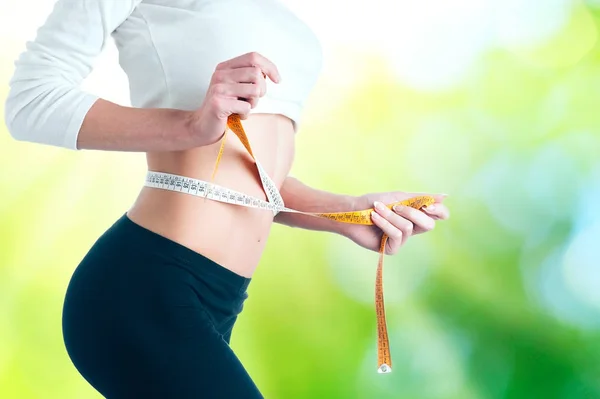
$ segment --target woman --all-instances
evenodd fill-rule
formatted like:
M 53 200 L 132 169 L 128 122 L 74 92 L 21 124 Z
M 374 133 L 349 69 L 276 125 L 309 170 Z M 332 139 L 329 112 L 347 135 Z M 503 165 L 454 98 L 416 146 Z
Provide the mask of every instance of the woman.
M 394 202 L 414 195 L 399 192 L 352 197 L 315 190 L 288 176 L 294 155 L 294 143 L 303 104 L 316 81 L 321 67 L 321 48 L 308 27 L 276 0 L 58 0 L 50 16 L 17 62 L 6 107 L 6 122 L 15 139 L 79 150 L 138 151 L 147 153 L 148 170 L 209 181 L 229 114 L 240 114 L 257 159 L 275 184 L 286 206 L 302 211 L 329 212 L 375 208 L 372 227 L 348 225 L 297 214 L 278 213 L 226 204 L 172 191 L 144 186 L 133 206 L 100 237 L 76 269 L 67 290 L 63 312 L 63 333 L 68 354 L 83 377 L 107 398 L 255 398 L 263 397 L 229 346 L 232 328 L 247 296 L 246 292 L 273 222 L 342 234 L 362 246 L 376 251 L 383 231 L 389 235 L 387 254 L 395 253 L 409 236 L 433 229 L 436 220 L 449 217 L 441 196 L 436 196 L 437 203 L 423 212 L 408 208 L 389 210 L 374 201 Z M 132 107 L 120 106 L 80 90 L 80 83 L 89 73 L 110 34 L 119 48 L 120 64 L 129 77 Z M 249 155 L 237 139 L 230 138 L 214 183 L 263 199 L 267 198 Z

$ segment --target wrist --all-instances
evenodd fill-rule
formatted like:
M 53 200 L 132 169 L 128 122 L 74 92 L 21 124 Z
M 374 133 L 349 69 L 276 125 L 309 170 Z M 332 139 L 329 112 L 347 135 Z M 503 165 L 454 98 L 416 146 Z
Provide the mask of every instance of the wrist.
M 359 197 L 348 195 L 342 195 L 339 202 L 341 206 L 337 212 L 343 212 L 359 210 L 358 207 L 360 206 L 359 202 Z M 350 232 L 354 229 L 351 229 L 352 224 L 340 222 L 335 222 L 335 230 L 334 232 L 343 236 L 349 238 Z
M 198 134 L 200 122 L 198 113 L 195 111 L 182 111 L 183 131 L 183 138 L 186 143 L 189 143 L 189 148 L 197 147 L 205 145 L 202 141 L 202 135 Z

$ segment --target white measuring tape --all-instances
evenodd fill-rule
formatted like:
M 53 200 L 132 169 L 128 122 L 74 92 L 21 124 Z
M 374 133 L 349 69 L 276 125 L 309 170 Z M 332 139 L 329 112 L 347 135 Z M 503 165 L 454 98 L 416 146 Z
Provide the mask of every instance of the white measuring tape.
M 183 176 L 162 172 L 150 171 L 146 174 L 145 186 L 184 193 L 225 203 L 272 211 L 276 215 L 281 211 L 297 213 L 303 213 L 286 207 L 285 208 L 283 200 L 275 184 L 262 167 L 257 160 L 256 163 L 264 190 L 270 202 L 206 181 Z
M 252 158 L 258 170 L 267 201 L 209 182 L 192 178 L 163 172 L 149 171 L 146 177 L 145 186 L 183 193 L 229 204 L 272 211 L 275 216 L 280 212 L 287 212 L 307 215 L 324 218 L 338 222 L 363 225 L 372 225 L 371 215 L 373 209 L 343 212 L 330 212 L 320 213 L 304 212 L 285 207 L 283 200 L 275 184 L 253 154 L 246 134 L 241 123 L 239 115 L 233 114 L 228 119 L 228 128 L 232 130 L 241 141 Z M 387 239 L 387 235 L 383 234 L 379 251 L 380 256 L 377 269 L 375 295 L 377 323 L 378 373 L 391 373 L 391 356 L 385 316 L 383 290 L 383 261 Z M 435 202 L 431 196 L 419 196 L 387 205 L 391 209 L 394 205 L 399 204 L 419 209 Z M 225 139 L 224 135 L 215 167 L 215 173 L 223 152 Z

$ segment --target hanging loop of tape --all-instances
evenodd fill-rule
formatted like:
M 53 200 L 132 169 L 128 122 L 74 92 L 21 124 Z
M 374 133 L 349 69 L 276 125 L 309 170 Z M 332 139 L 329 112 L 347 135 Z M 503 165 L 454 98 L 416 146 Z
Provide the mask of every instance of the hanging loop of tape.
M 303 212 L 286 207 L 277 187 L 255 157 L 252 151 L 248 138 L 242 125 L 239 115 L 235 114 L 229 116 L 226 129 L 222 139 L 213 174 L 210 182 L 200 180 L 178 175 L 154 171 L 149 171 L 146 177 L 145 186 L 184 193 L 229 204 L 271 211 L 275 215 L 280 212 L 287 212 L 307 215 L 332 220 L 337 222 L 364 225 L 373 225 L 371 217 L 374 208 L 357 211 L 322 213 Z M 236 135 L 252 158 L 257 168 L 267 201 L 233 190 L 212 183 L 223 154 L 228 128 Z M 388 235 L 383 234 L 379 250 L 379 259 L 376 273 L 375 290 L 375 302 L 377 325 L 377 331 L 378 373 L 391 373 L 392 365 L 385 314 L 383 288 L 383 262 Z M 386 205 L 390 209 L 396 205 L 403 205 L 418 209 L 435 203 L 434 198 L 429 196 L 416 197 Z

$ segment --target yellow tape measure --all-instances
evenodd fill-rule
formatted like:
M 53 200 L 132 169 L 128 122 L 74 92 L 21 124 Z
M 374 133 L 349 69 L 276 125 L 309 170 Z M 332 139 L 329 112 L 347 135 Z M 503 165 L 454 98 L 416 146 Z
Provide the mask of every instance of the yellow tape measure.
M 378 373 L 390 373 L 392 364 L 385 315 L 383 289 L 383 262 L 388 236 L 383 234 L 379 251 L 380 256 L 377 269 L 375 291 L 375 299 L 377 322 Z M 344 223 L 367 225 L 373 225 L 371 215 L 373 208 L 358 211 L 327 213 L 315 213 L 301 212 L 283 207 L 283 201 L 280 207 L 275 209 L 279 211 L 300 213 Z M 228 117 L 227 126 L 240 140 L 256 164 L 263 183 L 263 189 L 270 200 L 277 189 L 267 177 L 254 156 L 247 136 L 241 122 L 239 115 L 234 114 Z M 435 203 L 434 198 L 429 196 L 420 196 L 386 205 L 390 209 L 396 205 L 403 205 L 418 209 Z M 226 129 L 219 151 L 213 174 L 213 179 L 223 154 L 227 132 Z
M 275 184 L 254 156 L 239 115 L 233 114 L 228 117 L 227 126 L 239 139 L 252 158 L 257 168 L 261 181 L 263 189 L 267 197 L 266 201 L 208 182 L 167 173 L 149 171 L 147 175 L 145 185 L 151 187 L 180 192 L 226 203 L 271 211 L 275 214 L 282 212 L 298 213 L 316 217 L 324 218 L 338 222 L 363 225 L 373 225 L 371 217 L 374 208 L 358 211 L 327 213 L 316 213 L 304 212 L 285 207 L 280 194 Z M 383 234 L 380 245 L 375 287 L 375 299 L 377 327 L 378 373 L 390 373 L 392 364 L 385 315 L 383 288 L 383 263 L 388 236 Z M 418 209 L 433 204 L 436 200 L 430 196 L 420 196 L 386 205 L 390 210 L 396 205 L 403 205 Z M 214 180 L 218 167 L 223 155 L 228 129 L 226 129 L 220 147 L 211 180 Z

